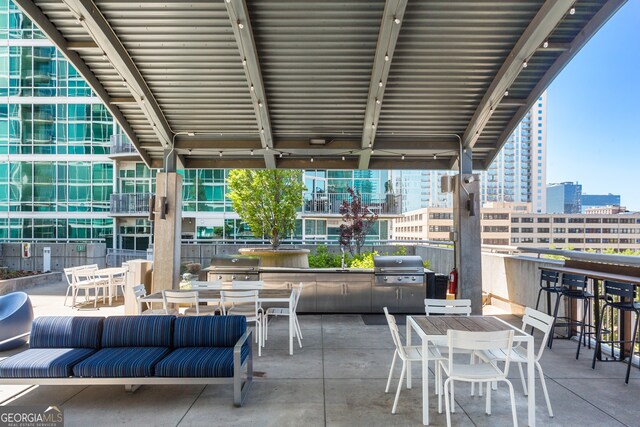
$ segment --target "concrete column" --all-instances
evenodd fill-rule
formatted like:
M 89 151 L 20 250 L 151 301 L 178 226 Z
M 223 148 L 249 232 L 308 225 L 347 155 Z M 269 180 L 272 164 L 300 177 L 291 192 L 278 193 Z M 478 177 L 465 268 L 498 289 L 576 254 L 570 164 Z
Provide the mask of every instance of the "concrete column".
M 455 236 L 455 264 L 458 271 L 458 283 L 457 298 L 470 299 L 472 303 L 472 314 L 482 314 L 482 279 L 481 256 L 480 190 L 479 175 L 473 175 L 472 165 L 471 150 L 464 150 L 461 154 L 459 159 L 460 169 L 460 174 L 454 177 L 453 213 Z
M 156 177 L 156 200 L 154 210 L 155 214 L 154 229 L 154 266 L 152 291 L 156 292 L 165 289 L 173 289 L 179 281 L 181 246 L 182 200 L 182 176 L 174 172 L 168 173 L 158 173 Z M 166 198 L 166 208 L 162 205 Z M 162 214 L 163 210 L 167 213 Z

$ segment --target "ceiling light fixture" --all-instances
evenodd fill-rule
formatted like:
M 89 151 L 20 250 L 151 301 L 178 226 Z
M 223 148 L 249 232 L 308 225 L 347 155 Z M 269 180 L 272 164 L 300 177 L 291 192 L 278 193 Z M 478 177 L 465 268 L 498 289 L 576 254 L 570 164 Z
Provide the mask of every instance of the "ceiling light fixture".
M 390 59 L 388 54 L 385 54 L 385 55 L 384 59 L 387 63 L 389 60 Z
M 239 20 L 237 21 L 238 27 L 239 29 L 243 29 L 244 28 L 244 24 Z
M 265 147 L 266 152 L 267 151 L 269 151 L 269 149 L 270 149 L 268 145 Z
M 195 136 L 195 132 L 187 132 L 187 135 L 191 137 Z
M 312 156 L 310 159 L 311 164 L 312 163 L 314 162 L 314 158 Z
M 380 105 L 381 103 L 380 99 L 376 99 L 375 103 L 376 101 L 376 104 Z
M 375 123 L 372 123 L 372 128 L 375 129 L 376 127 Z
M 437 154 L 434 154 L 433 159 L 433 160 L 437 160 Z
M 523 68 L 527 68 L 528 64 L 529 63 L 525 60 L 522 65 Z
M 259 107 L 263 107 L 263 103 L 260 101 L 259 100 L 258 105 Z
M 246 58 L 243 58 L 242 62 L 243 66 L 246 66 L 247 65 L 247 61 Z
M 379 87 L 382 87 L 383 85 L 383 83 L 381 79 L 378 84 Z
M 400 24 L 401 22 L 400 18 L 396 17 L 395 16 L 394 21 L 396 24 Z
M 283 152 L 279 153 L 279 158 L 282 158 L 283 157 L 283 153 L 281 153 Z
M 405 155 L 403 154 L 402 153 L 401 160 L 405 160 Z
M 251 91 L 254 91 L 255 90 L 254 85 L 251 85 L 250 88 Z
M 549 44 L 548 40 L 545 40 L 543 44 L 543 48 L 546 48 L 544 49 L 548 48 Z
M 509 94 L 509 90 L 507 90 L 509 89 L 505 90 L 504 96 L 508 96 Z
M 264 135 L 265 131 L 263 126 L 261 129 L 261 133 L 263 133 Z
M 571 7 L 569 11 L 569 13 L 570 15 L 574 15 L 576 11 L 575 7 Z
M 223 153 L 221 150 L 219 153 L 219 157 L 223 157 Z
M 254 154 L 254 150 L 250 150 L 250 155 L 253 156 Z
M 345 161 L 345 157 L 344 154 L 341 158 L 342 161 Z

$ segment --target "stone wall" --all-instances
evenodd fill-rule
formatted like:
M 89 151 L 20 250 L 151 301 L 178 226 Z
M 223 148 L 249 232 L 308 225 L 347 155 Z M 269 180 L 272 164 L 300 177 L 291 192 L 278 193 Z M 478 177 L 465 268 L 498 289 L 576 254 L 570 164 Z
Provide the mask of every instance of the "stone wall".
M 4 280 L 0 280 L 0 295 L 4 295 L 12 292 L 23 291 L 42 284 L 55 283 L 61 281 L 63 278 L 61 272 L 56 272 L 52 273 L 46 273 L 37 275 Z
M 31 243 L 31 258 L 22 258 L 21 251 L 22 247 L 20 243 L 1 243 L 0 266 L 4 266 L 12 270 L 42 271 L 43 267 L 43 247 L 51 247 L 51 271 L 61 271 L 65 268 L 90 264 L 98 264 L 99 267 L 105 267 L 106 263 L 106 244 L 102 243 L 88 243 L 84 244 L 66 243 Z

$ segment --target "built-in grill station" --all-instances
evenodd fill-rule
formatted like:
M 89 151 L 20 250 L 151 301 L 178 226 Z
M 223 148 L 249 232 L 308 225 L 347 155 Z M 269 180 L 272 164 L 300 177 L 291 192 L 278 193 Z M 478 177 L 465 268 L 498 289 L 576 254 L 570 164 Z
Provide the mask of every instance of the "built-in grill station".
M 431 283 L 434 279 L 434 274 L 424 268 L 422 258 L 418 256 L 375 256 L 374 261 L 374 276 L 372 284 L 372 312 L 381 312 L 383 307 L 387 307 L 390 312 L 403 313 L 419 313 L 424 311 L 424 301 L 427 291 L 427 282 Z
M 420 256 L 376 256 L 374 259 L 374 265 L 375 285 L 382 286 L 387 285 L 391 286 L 396 285 L 415 285 L 420 286 L 424 285 L 425 277 L 425 271 L 423 266 L 423 262 Z
M 205 280 L 212 281 L 220 280 L 225 283 L 229 283 L 234 280 L 246 280 L 251 281 L 256 280 L 260 280 L 260 259 L 256 257 L 233 255 L 218 255 L 211 257 L 210 266 L 204 269 L 207 275 Z

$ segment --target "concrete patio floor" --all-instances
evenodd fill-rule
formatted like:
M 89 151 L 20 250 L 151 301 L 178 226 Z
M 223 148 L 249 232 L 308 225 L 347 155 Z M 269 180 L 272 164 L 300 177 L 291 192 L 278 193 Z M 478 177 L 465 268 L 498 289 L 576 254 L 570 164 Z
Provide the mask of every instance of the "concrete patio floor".
M 397 415 L 391 415 L 393 393 L 385 394 L 384 389 L 393 351 L 393 345 L 387 325 L 367 326 L 360 315 L 300 315 L 304 349 L 295 344 L 293 357 L 288 355 L 287 322 L 281 318 L 270 323 L 268 341 L 261 357 L 254 356 L 255 380 L 244 408 L 233 408 L 232 389 L 227 385 L 144 386 L 131 395 L 120 386 L 46 386 L 32 387 L 0 386 L 1 405 L 58 405 L 64 409 L 66 426 L 85 426 L 97 423 L 104 425 L 207 426 L 362 426 L 421 425 L 420 364 L 414 364 L 414 388 L 401 392 Z M 542 362 L 555 414 L 554 419 L 548 416 L 541 389 L 537 382 L 537 425 L 578 426 L 640 426 L 637 398 L 640 394 L 640 370 L 633 368 L 629 385 L 624 384 L 625 365 L 618 363 L 599 363 L 594 371 L 590 368 L 592 351 L 584 348 L 579 361 L 575 360 L 576 342 L 556 339 L 553 350 L 546 350 Z M 484 398 L 470 396 L 466 385 L 459 385 L 456 395 L 457 410 L 452 419 L 454 425 L 467 426 L 512 425 L 507 387 L 501 384 L 493 396 L 493 415 L 484 414 Z M 115 315 L 123 312 L 122 305 L 80 311 L 62 307 L 65 284 L 56 284 L 30 290 L 37 314 Z M 516 395 L 519 424 L 527 425 L 526 400 L 515 367 L 511 372 Z M 445 416 L 437 414 L 437 400 L 431 396 L 431 425 L 446 425 Z M 398 363 L 392 389 L 396 384 L 401 369 Z M 506 320 L 519 323 L 517 317 L 505 315 Z M 0 359 L 10 354 L 0 352 Z

